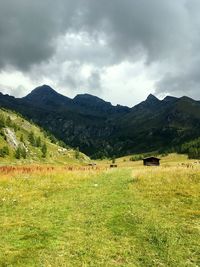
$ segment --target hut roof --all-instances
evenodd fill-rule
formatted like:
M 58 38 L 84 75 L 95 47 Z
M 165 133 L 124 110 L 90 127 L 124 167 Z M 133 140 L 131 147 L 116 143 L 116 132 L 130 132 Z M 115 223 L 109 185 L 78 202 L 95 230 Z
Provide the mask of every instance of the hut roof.
M 162 159 L 152 156 L 150 157 L 143 158 L 143 160 L 154 159 L 160 160 Z

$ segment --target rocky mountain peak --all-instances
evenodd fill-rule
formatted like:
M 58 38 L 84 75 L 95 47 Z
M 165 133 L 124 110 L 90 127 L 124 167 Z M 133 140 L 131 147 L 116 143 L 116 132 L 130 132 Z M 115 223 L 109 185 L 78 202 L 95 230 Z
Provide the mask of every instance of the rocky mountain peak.
M 94 103 L 92 104 L 97 103 L 105 103 L 109 104 L 111 103 L 107 102 L 100 98 L 96 96 L 94 96 L 90 94 L 86 94 L 88 93 L 84 94 L 79 94 L 76 96 L 75 97 L 73 100 L 75 101 L 73 102 L 79 103 L 77 102 L 81 103 L 80 102 L 86 103 L 87 102 L 91 104 Z
M 149 94 L 146 100 L 147 101 L 159 101 L 159 99 L 155 96 L 153 94 Z
M 178 98 L 170 96 L 166 96 L 163 100 L 165 102 L 175 102 Z
M 40 97 L 44 97 L 46 98 L 50 96 L 53 97 L 51 96 L 56 96 L 59 94 L 56 91 L 49 86 L 47 85 L 43 85 L 39 87 L 38 87 L 31 91 L 32 92 L 28 94 L 25 98 L 31 100 L 33 98 Z

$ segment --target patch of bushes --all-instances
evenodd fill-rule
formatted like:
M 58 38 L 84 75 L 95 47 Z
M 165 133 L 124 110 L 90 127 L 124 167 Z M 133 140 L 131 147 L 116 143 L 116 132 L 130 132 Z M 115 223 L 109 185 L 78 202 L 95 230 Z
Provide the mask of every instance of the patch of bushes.
M 8 146 L 4 146 L 4 147 L 0 149 L 0 157 L 4 157 L 3 158 L 8 155 L 9 155 L 9 150 Z
M 46 158 L 47 154 L 47 147 L 46 143 L 43 143 L 40 136 L 36 137 L 33 131 L 31 131 L 28 136 L 28 139 L 30 143 L 32 146 L 40 148 L 42 153 L 42 157 L 45 158 Z
M 143 159 L 144 157 L 144 155 L 135 155 L 131 156 L 129 160 L 132 161 L 138 161 Z
M 184 154 L 188 154 L 188 158 L 191 159 L 200 159 L 200 138 L 198 138 L 194 140 L 183 144 L 179 149 L 178 152 Z
M 19 130 L 19 126 L 11 120 L 10 116 L 5 117 L 3 114 L 0 114 L 0 129 L 5 128 L 3 127 L 8 127 L 13 128 L 15 132 L 18 130 Z
M 15 152 L 15 158 L 18 159 L 22 159 L 20 158 L 26 159 L 27 155 L 26 149 L 24 147 L 20 146 L 18 146 Z

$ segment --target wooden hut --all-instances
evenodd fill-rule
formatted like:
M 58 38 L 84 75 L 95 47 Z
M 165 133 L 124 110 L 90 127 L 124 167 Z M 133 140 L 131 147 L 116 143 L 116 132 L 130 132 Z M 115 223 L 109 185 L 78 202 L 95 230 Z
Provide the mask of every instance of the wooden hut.
M 110 168 L 117 168 L 117 164 L 110 164 Z
M 147 157 L 149 158 L 144 158 L 143 161 L 144 166 L 160 166 L 160 159 L 155 157 Z
M 89 163 L 88 166 L 95 167 L 97 164 L 93 162 L 91 163 Z

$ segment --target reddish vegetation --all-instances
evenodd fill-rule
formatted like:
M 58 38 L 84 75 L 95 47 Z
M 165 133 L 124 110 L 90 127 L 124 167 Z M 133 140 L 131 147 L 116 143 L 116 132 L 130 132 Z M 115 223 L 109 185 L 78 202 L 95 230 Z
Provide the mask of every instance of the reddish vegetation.
M 47 173 L 55 171 L 94 171 L 105 170 L 108 168 L 104 167 L 100 167 L 94 166 L 96 167 L 82 166 L 78 166 L 80 167 L 74 166 L 57 167 L 49 166 L 38 166 L 32 165 L 34 166 L 0 166 L 0 174 L 9 174 L 14 173 L 27 174 L 39 172 L 43 172 Z

